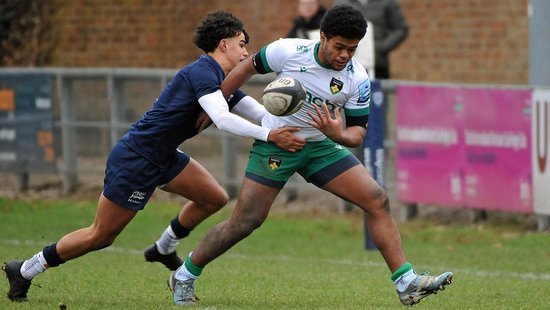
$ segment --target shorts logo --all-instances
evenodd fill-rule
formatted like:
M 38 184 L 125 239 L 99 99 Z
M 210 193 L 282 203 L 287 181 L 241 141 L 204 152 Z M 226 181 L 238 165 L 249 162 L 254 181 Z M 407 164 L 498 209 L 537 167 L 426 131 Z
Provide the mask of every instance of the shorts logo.
M 280 167 L 282 163 L 282 158 L 277 156 L 270 156 L 268 160 L 268 164 L 273 171 L 277 170 Z
M 137 204 L 141 204 L 145 198 L 146 192 L 138 191 L 139 190 L 134 190 L 128 200 L 129 202 Z
M 332 94 L 336 94 L 340 92 L 342 90 L 343 86 L 343 82 L 333 77 L 330 83 L 330 89 Z

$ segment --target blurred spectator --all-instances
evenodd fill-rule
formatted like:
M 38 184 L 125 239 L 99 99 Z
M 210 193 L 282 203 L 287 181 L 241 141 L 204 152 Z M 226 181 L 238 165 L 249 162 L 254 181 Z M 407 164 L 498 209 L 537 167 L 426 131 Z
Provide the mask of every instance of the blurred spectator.
M 299 38 L 314 39 L 318 38 L 319 34 L 318 34 L 320 26 L 321 20 L 326 11 L 326 9 L 320 4 L 318 0 L 299 0 L 298 7 L 299 16 L 294 19 L 292 29 L 288 33 L 286 37 L 291 38 Z M 308 33 L 314 32 L 313 36 Z
M 373 24 L 374 28 L 375 54 L 375 79 L 386 79 L 390 78 L 390 66 L 389 53 L 407 38 L 409 30 L 406 19 L 402 11 L 399 0 L 335 0 L 333 5 L 343 4 L 347 4 L 361 11 L 366 19 Z

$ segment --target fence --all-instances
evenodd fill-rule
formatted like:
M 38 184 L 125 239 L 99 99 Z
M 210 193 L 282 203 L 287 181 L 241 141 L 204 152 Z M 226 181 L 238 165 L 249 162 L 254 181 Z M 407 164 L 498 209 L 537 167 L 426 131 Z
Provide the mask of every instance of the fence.
M 6 89 L 8 79 L 22 75 L 26 80 L 30 77 L 51 77 L 54 90 L 51 95 L 51 118 L 53 126 L 53 137 L 61 137 L 61 140 L 54 140 L 53 153 L 63 155 L 56 160 L 56 171 L 63 175 L 63 188 L 66 193 L 73 191 L 77 187 L 79 175 L 98 172 L 94 158 L 105 158 L 112 145 L 120 138 L 133 122 L 137 120 L 142 113 L 146 111 L 163 88 L 177 71 L 173 70 L 149 69 L 93 68 L 0 68 L 0 88 Z M 224 173 L 221 181 L 234 197 L 238 181 L 236 175 L 238 138 L 210 128 L 205 131 L 206 136 L 220 140 L 223 168 Z M 19 177 L 18 188 L 24 189 L 30 170 L 36 171 L 28 165 L 9 170 L 17 173 Z M 252 79 L 250 90 L 266 84 L 272 76 L 264 76 Z M 16 122 L 13 115 L 0 118 L 0 124 L 6 126 L 22 120 L 19 108 Z M 38 100 L 45 100 L 45 98 L 32 98 Z M 214 148 L 214 153 L 218 153 L 218 149 Z M 196 142 L 204 144 L 205 140 Z M 10 155 L 8 159 L 16 159 Z M 22 133 L 18 132 L 18 138 Z M 20 101 L 17 106 L 21 106 Z
M 38 135 L 43 137 L 35 141 L 42 150 L 41 157 L 54 159 L 56 172 L 62 175 L 63 192 L 70 192 L 78 186 L 79 179 L 89 174 L 102 175 L 105 159 L 111 147 L 138 118 L 147 110 L 163 88 L 177 71 L 173 70 L 151 69 L 95 68 L 0 68 L 0 89 L 5 88 L 7 77 L 14 75 L 45 76 L 50 78 L 52 87 L 50 108 L 51 128 L 51 136 L 44 134 L 44 130 L 38 130 Z M 244 168 L 251 139 L 241 138 L 210 128 L 203 134 L 183 143 L 185 151 L 202 162 L 211 170 L 217 172 L 217 177 L 227 190 L 230 196 L 235 197 L 241 180 L 240 173 Z M 2 131 L 1 128 L 18 122 L 8 110 L 13 107 L 0 91 L 0 126 L 0 140 L 14 137 L 11 131 Z M 243 89 L 257 98 L 263 88 L 275 76 L 268 75 L 254 77 Z M 28 164 L 14 166 L 19 177 L 18 187 L 23 190 L 28 180 L 28 173 L 36 171 Z M 398 85 L 407 85 L 412 83 L 400 81 L 385 80 L 381 85 L 384 94 L 395 94 Z M 396 124 L 390 121 L 387 126 L 389 139 L 384 140 L 384 146 L 391 149 L 395 144 Z M 305 188 L 297 178 L 284 189 L 291 191 Z M 47 107 L 45 98 L 35 98 L 34 106 L 39 107 Z M 0 160 L 13 159 L 11 155 L 4 156 L 0 148 Z M 547 228 L 548 218 L 538 223 Z M 387 167 L 396 164 L 392 162 L 386 162 Z M 16 125 L 14 131 L 21 130 Z M 25 152 L 25 147 L 18 150 Z M 387 184 L 391 191 L 392 184 Z M 36 167 L 45 166 L 39 163 Z M 42 119 L 40 123 L 47 123 Z

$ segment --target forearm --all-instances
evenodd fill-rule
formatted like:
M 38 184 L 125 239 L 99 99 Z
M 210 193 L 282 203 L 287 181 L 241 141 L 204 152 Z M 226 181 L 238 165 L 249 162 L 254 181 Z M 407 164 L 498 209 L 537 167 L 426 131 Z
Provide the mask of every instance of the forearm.
M 225 98 L 228 98 L 229 95 L 233 93 L 248 81 L 253 75 L 257 73 L 252 63 L 252 57 L 249 57 L 244 60 L 231 71 L 227 76 L 222 83 L 220 87 Z
M 230 112 L 229 111 L 228 106 L 219 90 L 215 92 L 204 96 L 198 99 L 200 105 L 219 129 L 241 136 L 250 137 L 264 141 L 267 141 L 270 130 L 254 124 L 243 118 Z
M 251 120 L 254 122 L 259 123 L 267 111 L 266 111 L 265 107 L 258 102 L 253 98 L 249 96 L 246 96 L 239 101 L 232 110 L 232 112 L 242 116 Z
M 365 127 L 357 126 L 352 126 L 342 130 L 340 135 L 333 137 L 329 137 L 335 142 L 343 146 L 354 148 L 356 147 L 360 147 L 363 143 L 365 137 L 366 131 L 367 131 Z

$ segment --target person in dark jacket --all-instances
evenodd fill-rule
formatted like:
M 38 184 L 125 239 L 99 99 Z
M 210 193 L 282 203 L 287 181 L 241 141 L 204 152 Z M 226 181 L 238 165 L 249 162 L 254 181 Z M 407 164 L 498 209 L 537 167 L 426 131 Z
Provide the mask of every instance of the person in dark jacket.
M 315 39 L 314 37 L 310 37 L 310 32 L 317 33 L 320 27 L 321 20 L 327 10 L 320 4 L 318 0 L 299 0 L 298 6 L 299 16 L 294 19 L 292 28 L 285 37 L 290 38 L 296 38 Z
M 389 56 L 390 52 L 400 45 L 407 37 L 409 29 L 407 22 L 400 5 L 399 0 L 335 0 L 333 5 L 345 4 L 349 5 L 361 11 L 364 17 L 373 24 L 374 29 L 375 53 L 375 75 L 376 79 L 386 79 L 390 78 L 390 61 Z

